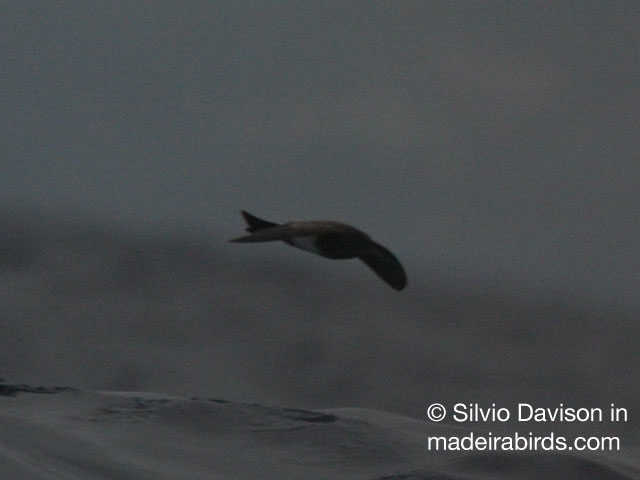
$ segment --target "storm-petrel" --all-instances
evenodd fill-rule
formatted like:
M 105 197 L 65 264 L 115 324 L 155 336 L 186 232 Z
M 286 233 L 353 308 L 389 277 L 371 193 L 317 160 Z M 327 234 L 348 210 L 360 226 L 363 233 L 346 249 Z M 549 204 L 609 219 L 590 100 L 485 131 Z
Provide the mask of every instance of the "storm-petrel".
M 247 224 L 248 235 L 232 239 L 231 242 L 246 243 L 276 241 L 282 241 L 290 245 L 330 259 L 342 259 L 359 258 L 394 289 L 401 290 L 406 286 L 407 280 L 403 267 L 393 254 L 383 246 L 375 242 L 365 233 L 347 224 L 331 221 L 300 221 L 278 224 L 260 219 L 242 210 L 243 216 Z

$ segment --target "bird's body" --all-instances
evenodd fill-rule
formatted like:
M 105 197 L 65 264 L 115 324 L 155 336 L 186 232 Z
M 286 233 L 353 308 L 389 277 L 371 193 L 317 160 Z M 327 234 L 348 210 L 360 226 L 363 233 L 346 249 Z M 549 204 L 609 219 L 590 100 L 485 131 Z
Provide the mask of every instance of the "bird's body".
M 395 289 L 400 290 L 406 286 L 406 275 L 399 261 L 384 247 L 376 243 L 365 233 L 347 224 L 331 221 L 300 221 L 278 224 L 260 219 L 242 210 L 242 215 L 249 226 L 245 229 L 251 234 L 231 240 L 232 242 L 243 243 L 282 241 L 297 248 L 331 259 L 342 259 L 359 258 L 364 262 L 381 278 Z

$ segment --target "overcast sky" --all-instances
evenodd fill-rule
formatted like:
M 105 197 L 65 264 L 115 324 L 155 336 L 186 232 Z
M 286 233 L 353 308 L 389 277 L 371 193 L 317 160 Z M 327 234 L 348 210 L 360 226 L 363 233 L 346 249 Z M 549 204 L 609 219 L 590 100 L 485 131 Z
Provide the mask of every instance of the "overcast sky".
M 354 223 L 391 248 L 407 265 L 411 280 L 425 278 L 437 269 L 490 281 L 511 281 L 583 295 L 595 295 L 620 305 L 639 306 L 640 240 L 640 2 L 564 2 L 370 2 L 4 2 L 0 17 L 0 37 L 2 41 L 0 198 L 8 208 L 24 205 L 145 230 L 195 230 L 221 246 L 242 230 L 239 208 L 271 220 L 332 219 Z

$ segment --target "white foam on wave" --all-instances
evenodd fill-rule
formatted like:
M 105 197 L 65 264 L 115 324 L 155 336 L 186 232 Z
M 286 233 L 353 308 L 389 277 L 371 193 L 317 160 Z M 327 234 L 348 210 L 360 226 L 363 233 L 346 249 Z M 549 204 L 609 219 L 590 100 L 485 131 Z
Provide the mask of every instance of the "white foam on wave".
M 395 478 L 434 479 L 471 478 L 539 479 L 557 478 L 640 480 L 640 467 L 631 458 L 638 458 L 639 448 L 628 449 L 626 454 L 571 455 L 556 453 L 430 453 L 426 443 L 429 435 L 460 434 L 460 428 L 432 423 L 370 409 L 344 408 L 316 411 L 207 399 L 188 399 L 172 396 L 134 392 L 91 392 L 67 390 L 57 392 L 25 393 L 17 389 L 14 396 L 0 396 L 0 477 L 31 479 L 111 479 L 134 478 L 174 479 L 237 479 L 241 478 L 306 479 L 391 479 Z

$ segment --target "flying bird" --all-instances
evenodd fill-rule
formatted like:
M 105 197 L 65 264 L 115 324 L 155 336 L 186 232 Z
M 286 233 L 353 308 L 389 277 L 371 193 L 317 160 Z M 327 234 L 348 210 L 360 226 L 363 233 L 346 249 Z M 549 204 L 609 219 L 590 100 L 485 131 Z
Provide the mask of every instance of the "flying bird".
M 231 242 L 246 243 L 277 241 L 282 241 L 294 247 L 331 259 L 344 259 L 359 258 L 383 280 L 396 290 L 402 290 L 407 284 L 406 274 L 402 266 L 395 256 L 387 249 L 374 241 L 365 233 L 347 224 L 331 221 L 298 221 L 279 224 L 260 219 L 243 210 L 241 212 L 247 224 L 248 235 L 232 239 Z

